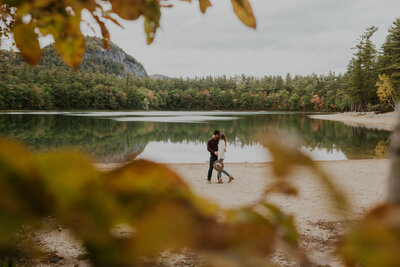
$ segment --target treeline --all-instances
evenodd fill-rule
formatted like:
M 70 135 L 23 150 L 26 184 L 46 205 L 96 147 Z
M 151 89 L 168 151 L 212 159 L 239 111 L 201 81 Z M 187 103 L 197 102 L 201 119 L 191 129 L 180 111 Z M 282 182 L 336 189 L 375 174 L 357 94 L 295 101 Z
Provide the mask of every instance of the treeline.
M 153 80 L 149 78 L 135 78 L 130 75 L 120 78 L 113 75 L 104 75 L 97 73 L 81 72 L 76 74 L 63 68 L 45 69 L 41 67 L 31 68 L 23 64 L 19 65 L 5 64 L 3 55 L 0 67 L 0 72 L 3 78 L 0 82 L 0 109 L 7 110 L 46 110 L 57 109 L 62 110 L 79 109 L 102 110 L 294 110 L 314 111 L 327 110 L 347 110 L 350 106 L 350 99 L 344 94 L 345 80 L 344 76 L 331 74 L 324 76 L 313 75 L 292 77 L 270 76 L 259 78 L 242 76 L 231 78 L 226 77 L 185 79 Z
M 64 109 L 117 110 L 271 110 L 294 111 L 345 111 L 354 110 L 358 111 L 373 110 L 385 111 L 393 108 L 400 90 L 400 18 L 391 26 L 385 43 L 379 53 L 370 39 L 377 28 L 371 27 L 362 35 L 353 58 L 349 63 L 348 70 L 344 75 L 332 73 L 326 75 L 286 76 L 267 76 L 260 78 L 248 76 L 222 77 L 210 77 L 187 79 L 165 79 L 135 78 L 130 75 L 120 78 L 115 75 L 105 75 L 104 73 L 112 73 L 103 68 L 101 72 L 82 71 L 75 73 L 64 67 L 55 65 L 41 65 L 35 68 L 31 68 L 21 61 L 18 55 L 12 52 L 2 51 L 0 57 L 0 110 L 17 110 L 21 109 L 34 110 Z

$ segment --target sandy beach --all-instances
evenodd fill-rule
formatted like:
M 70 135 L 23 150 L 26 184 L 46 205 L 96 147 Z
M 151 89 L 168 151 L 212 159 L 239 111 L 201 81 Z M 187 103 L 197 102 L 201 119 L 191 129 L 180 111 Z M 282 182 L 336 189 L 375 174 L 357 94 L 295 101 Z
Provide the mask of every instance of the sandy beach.
M 384 113 L 385 114 L 362 113 L 354 113 L 348 112 L 350 113 L 320 114 L 322 115 L 310 115 L 309 117 L 313 119 L 327 120 L 336 121 L 341 121 L 347 125 L 354 126 L 361 126 L 369 128 L 382 130 L 393 131 L 396 121 L 396 112 Z
M 343 266 L 339 259 L 332 254 L 336 244 L 345 230 L 346 221 L 336 213 L 327 193 L 317 180 L 313 173 L 303 168 L 298 168 L 291 174 L 290 178 L 299 190 L 299 196 L 293 197 L 273 194 L 267 197 L 267 201 L 276 204 L 286 212 L 295 215 L 298 228 L 302 241 L 302 245 L 314 262 L 321 266 Z M 212 184 L 206 184 L 207 163 L 202 164 L 171 164 L 167 165 L 184 179 L 196 193 L 203 197 L 213 201 L 225 209 L 235 208 L 254 205 L 260 198 L 265 188 L 276 179 L 273 175 L 271 163 L 226 163 L 225 168 L 237 178 L 231 183 L 227 183 L 227 177 L 224 177 L 224 184 L 218 184 L 214 170 Z M 351 205 L 350 217 L 345 220 L 351 221 L 361 217 L 369 209 L 385 201 L 387 190 L 390 160 L 358 160 L 317 162 L 330 175 L 334 182 L 346 195 Z M 73 239 L 68 229 L 42 232 L 37 233 L 38 242 L 55 258 L 52 264 L 40 264 L 40 266 L 70 266 L 78 264 L 82 266 L 90 266 L 84 250 L 78 241 Z M 162 258 L 159 266 L 197 266 L 192 254 L 165 254 Z M 279 266 L 298 266 L 278 248 L 272 256 L 272 261 Z M 99 169 L 106 170 L 113 169 L 119 165 L 115 164 L 96 164 Z
M 275 180 L 272 171 L 272 163 L 226 163 L 225 168 L 237 178 L 231 183 L 227 183 L 227 176 L 223 177 L 225 184 L 217 184 L 216 172 L 213 173 L 213 184 L 206 184 L 206 175 L 208 164 L 170 164 L 167 165 L 177 172 L 198 194 L 215 202 L 224 208 L 234 208 L 253 204 L 260 198 L 264 189 Z M 365 210 L 385 200 L 389 165 L 389 160 L 352 160 L 348 161 L 327 161 L 318 163 L 331 177 L 336 184 L 345 192 L 353 206 L 352 214 L 357 215 L 363 214 Z M 325 191 L 320 185 L 313 173 L 303 168 L 299 168 L 291 174 L 290 178 L 298 188 L 300 193 L 298 197 L 271 196 L 271 200 L 282 207 L 288 212 L 295 214 L 301 224 L 309 220 L 333 220 L 337 218 L 335 214 L 330 213 L 333 209 Z

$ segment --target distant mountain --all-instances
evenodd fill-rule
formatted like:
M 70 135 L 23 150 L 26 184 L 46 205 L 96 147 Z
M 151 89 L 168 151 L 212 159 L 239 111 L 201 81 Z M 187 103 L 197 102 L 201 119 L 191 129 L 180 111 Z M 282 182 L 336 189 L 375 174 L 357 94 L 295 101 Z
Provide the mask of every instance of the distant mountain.
M 148 77 L 147 73 L 142 64 L 133 57 L 125 52 L 115 44 L 111 43 L 111 47 L 108 51 L 102 47 L 102 39 L 95 37 L 86 37 L 86 50 L 79 70 L 83 72 L 89 72 L 105 74 L 113 74 L 119 77 L 125 76 L 129 73 L 136 77 Z M 56 67 L 63 67 L 68 68 L 58 55 L 53 45 L 49 45 L 43 48 L 43 54 L 39 66 L 46 69 L 50 69 Z M 22 62 L 21 58 L 17 56 L 18 57 L 9 57 L 10 59 L 14 58 L 13 64 L 21 64 Z M 12 53 L 3 50 L 2 54 Z
M 164 75 L 157 74 L 153 74 L 155 75 L 150 75 L 149 78 L 153 80 L 169 80 L 172 78 Z
M 111 42 L 111 47 L 108 51 L 102 47 L 102 39 L 95 37 L 86 37 L 86 50 L 82 67 L 89 70 L 91 65 L 94 66 L 99 63 L 102 65 L 116 65 L 118 72 L 113 74 L 120 76 L 124 76 L 129 73 L 136 77 L 148 77 L 147 73 L 142 64 L 133 57 L 134 56 L 129 55 L 116 45 Z

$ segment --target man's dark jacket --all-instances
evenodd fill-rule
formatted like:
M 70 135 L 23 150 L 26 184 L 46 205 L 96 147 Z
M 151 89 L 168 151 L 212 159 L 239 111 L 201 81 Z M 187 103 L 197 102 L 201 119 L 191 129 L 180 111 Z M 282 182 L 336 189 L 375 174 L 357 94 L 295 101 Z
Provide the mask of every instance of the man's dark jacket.
M 219 151 L 218 150 L 218 138 L 217 140 L 213 138 L 212 138 L 208 141 L 207 145 L 207 149 L 210 153 L 210 154 L 215 156 L 215 152 Z

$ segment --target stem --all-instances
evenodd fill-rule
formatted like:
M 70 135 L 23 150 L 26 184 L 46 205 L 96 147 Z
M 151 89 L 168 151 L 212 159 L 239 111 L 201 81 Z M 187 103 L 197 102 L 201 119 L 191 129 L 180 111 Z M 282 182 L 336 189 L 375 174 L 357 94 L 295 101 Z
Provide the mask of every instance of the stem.
M 396 125 L 391 138 L 391 146 L 390 150 L 391 158 L 391 170 L 389 184 L 389 196 L 388 198 L 389 202 L 396 204 L 400 204 L 400 115 L 398 111 L 396 115 L 397 119 Z

